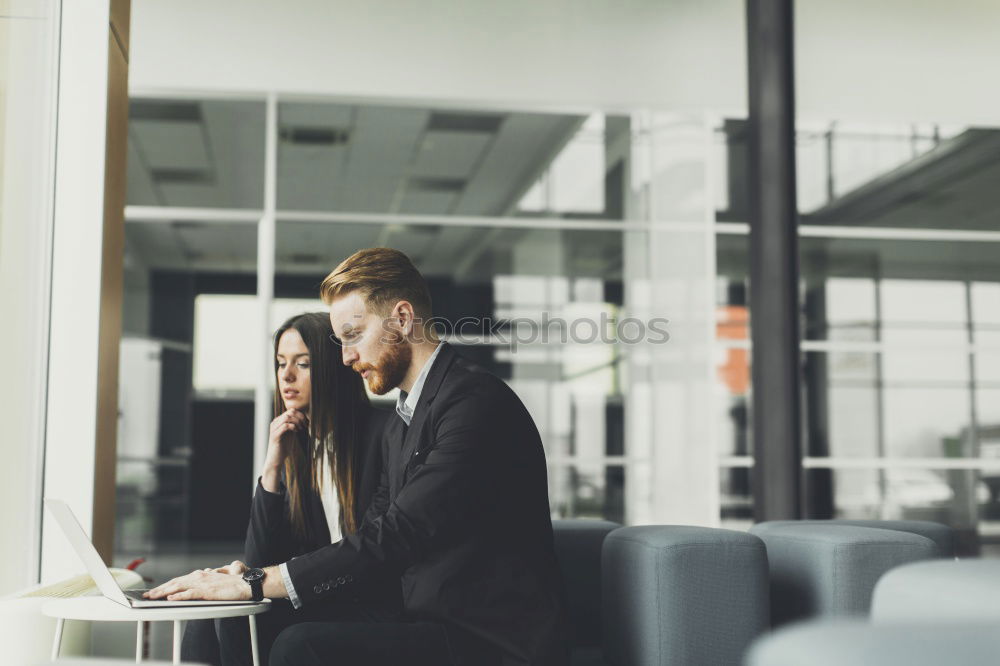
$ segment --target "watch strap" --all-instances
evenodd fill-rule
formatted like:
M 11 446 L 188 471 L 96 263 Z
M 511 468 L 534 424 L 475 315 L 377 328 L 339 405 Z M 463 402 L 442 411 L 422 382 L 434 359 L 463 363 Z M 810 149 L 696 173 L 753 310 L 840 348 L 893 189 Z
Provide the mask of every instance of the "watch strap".
M 263 585 L 264 571 L 258 568 L 247 570 L 242 579 L 249 584 L 251 589 L 251 599 L 258 602 L 263 600 Z

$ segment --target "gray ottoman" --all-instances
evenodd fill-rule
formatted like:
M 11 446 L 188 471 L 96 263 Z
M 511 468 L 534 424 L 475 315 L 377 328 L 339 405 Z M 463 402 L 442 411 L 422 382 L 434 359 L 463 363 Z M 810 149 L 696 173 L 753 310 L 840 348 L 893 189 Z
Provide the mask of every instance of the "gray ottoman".
M 601 563 L 603 543 L 608 534 L 621 527 L 618 523 L 600 520 L 573 519 L 552 521 L 553 526 L 555 550 L 565 590 L 571 629 L 572 665 L 577 666 L 602 663 L 601 647 L 602 643 L 602 580 Z
M 937 545 L 929 539 L 912 533 L 846 525 L 813 524 L 793 522 L 774 522 L 755 525 L 750 531 L 761 538 L 766 545 L 770 567 L 771 617 L 774 626 L 815 616 L 846 616 L 867 614 L 870 608 L 872 592 L 878 579 L 887 571 L 902 564 L 934 558 L 938 551 Z
M 760 539 L 744 532 L 685 526 L 623 527 L 607 536 L 603 549 L 604 644 L 607 660 L 616 666 L 651 666 L 709 664 L 721 666 L 739 663 L 746 648 L 768 625 L 767 553 Z
M 770 521 L 766 524 L 777 525 L 797 524 L 802 525 L 842 525 L 883 529 L 913 533 L 928 538 L 936 544 L 938 551 L 938 556 L 951 558 L 955 557 L 955 545 L 954 532 L 950 527 L 936 522 L 913 520 L 874 520 L 836 519 L 831 520 Z
M 909 564 L 892 570 L 880 579 L 874 591 L 872 606 L 872 622 L 993 622 L 995 627 L 1000 621 L 1000 560 L 985 559 L 955 560 L 941 560 Z
M 843 666 L 847 665 L 912 666 L 940 666 L 946 664 L 978 665 L 995 663 L 1000 652 L 1000 634 L 992 624 L 926 626 L 917 624 L 873 625 L 861 620 L 825 620 L 801 624 L 779 630 L 755 643 L 746 656 L 745 666 Z

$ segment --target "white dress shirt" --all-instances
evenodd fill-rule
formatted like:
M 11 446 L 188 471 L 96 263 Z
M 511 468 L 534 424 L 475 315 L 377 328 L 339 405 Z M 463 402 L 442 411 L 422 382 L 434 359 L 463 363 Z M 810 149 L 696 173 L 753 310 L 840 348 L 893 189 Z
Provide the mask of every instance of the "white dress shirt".
M 410 392 L 408 393 L 400 389 L 397 400 L 396 409 L 397 414 L 403 419 L 408 427 L 411 423 L 415 409 L 417 405 L 429 372 L 441 349 L 442 345 L 439 343 L 424 365 L 413 385 Z

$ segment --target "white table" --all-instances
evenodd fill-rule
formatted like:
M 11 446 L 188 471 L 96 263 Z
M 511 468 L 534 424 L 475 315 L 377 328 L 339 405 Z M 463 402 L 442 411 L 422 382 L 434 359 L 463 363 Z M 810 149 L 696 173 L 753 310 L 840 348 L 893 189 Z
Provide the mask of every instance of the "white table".
M 52 652 L 52 661 L 58 659 L 64 621 L 72 620 L 123 622 L 137 622 L 136 663 L 142 661 L 143 621 L 173 621 L 173 664 L 180 664 L 180 648 L 183 622 L 190 620 L 211 619 L 248 616 L 253 664 L 259 666 L 256 622 L 255 615 L 270 610 L 270 603 L 266 600 L 258 604 L 178 606 L 158 608 L 129 608 L 103 597 L 80 597 L 50 601 L 41 607 L 44 615 L 58 619 Z

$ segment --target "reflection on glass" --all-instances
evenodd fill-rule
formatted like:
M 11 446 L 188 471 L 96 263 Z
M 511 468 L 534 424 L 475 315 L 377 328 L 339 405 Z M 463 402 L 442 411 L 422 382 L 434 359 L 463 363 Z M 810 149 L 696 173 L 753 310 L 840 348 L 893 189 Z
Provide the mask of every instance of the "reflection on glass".
M 526 213 L 540 213 L 569 212 L 600 214 L 606 210 L 604 185 L 606 132 L 604 114 L 591 114 L 519 202 L 517 208 Z
M 800 126 L 797 135 L 797 196 L 803 224 L 884 227 L 984 230 L 998 230 L 995 212 L 1000 195 L 992 184 L 996 181 L 995 151 L 1000 144 L 1000 130 L 935 124 L 879 125 L 838 122 Z M 721 221 L 747 221 L 747 161 L 745 120 L 728 119 L 717 129 L 715 147 L 724 146 L 725 158 L 718 160 L 720 181 L 717 219 Z
M 963 352 L 888 351 L 883 354 L 850 351 L 807 352 L 805 366 L 806 401 L 808 422 L 827 424 L 821 433 L 810 428 L 811 438 L 825 438 L 820 446 L 811 441 L 811 455 L 829 455 L 835 457 L 977 457 L 968 447 L 972 392 L 967 380 L 968 356 Z
M 800 247 L 805 339 L 860 342 L 881 340 L 894 346 L 954 348 L 968 343 L 970 326 L 983 333 L 1000 329 L 991 310 L 1000 284 L 1000 264 L 994 260 L 1000 244 L 957 242 L 813 238 L 800 238 Z M 721 243 L 720 260 L 730 267 L 745 266 L 746 240 L 728 237 Z
M 1000 481 L 996 474 L 962 470 L 919 469 L 832 470 L 833 517 L 852 519 L 877 519 L 928 520 L 949 525 L 955 530 L 960 554 L 966 556 L 978 553 L 981 544 L 996 543 L 999 535 L 1000 499 L 994 491 Z M 806 477 L 807 487 L 814 483 L 818 474 L 830 474 L 829 470 L 809 470 Z
M 245 526 L 230 517 L 244 514 L 249 491 L 245 478 L 252 478 L 253 380 L 245 371 L 259 366 L 253 361 L 258 352 L 250 333 L 256 326 L 256 225 L 188 221 L 184 222 L 127 222 L 125 230 L 125 281 L 119 379 L 118 471 L 116 485 L 116 561 L 209 540 L 224 542 L 225 552 L 238 553 Z M 234 474 L 212 480 L 212 476 L 221 464 L 231 465 Z M 216 306 L 206 310 L 204 304 L 213 300 Z
M 555 518 L 587 518 L 608 520 L 620 523 L 624 521 L 625 467 L 618 465 L 610 465 L 605 467 L 594 465 L 560 466 L 549 464 L 550 488 L 550 505 Z
M 747 529 L 752 525 L 754 516 L 753 497 L 751 483 L 751 468 L 741 467 L 725 468 L 720 470 L 720 518 L 722 527 L 730 529 Z
M 261 209 L 263 205 L 265 148 L 265 105 L 263 101 L 197 100 L 179 100 L 141 98 L 130 101 L 127 179 L 127 203 L 131 205 Z
M 624 177 L 630 139 L 628 118 L 599 115 L 573 115 L 339 104 L 334 102 L 291 102 L 279 104 L 278 208 L 283 210 L 467 216 L 561 215 L 621 219 Z
M 622 499 L 605 498 L 605 457 L 624 455 L 625 356 L 633 347 L 618 338 L 623 308 L 623 232 L 575 230 L 484 228 L 448 225 L 379 225 L 278 221 L 276 239 L 276 294 L 283 279 L 298 290 L 285 296 L 311 297 L 330 268 L 358 249 L 384 244 L 405 251 L 425 277 L 430 288 L 438 331 L 463 354 L 505 380 L 520 397 L 535 420 L 551 464 L 552 504 L 558 515 L 592 515 L 597 501 L 613 503 L 594 515 L 620 515 Z M 596 495 L 586 495 L 593 485 Z

